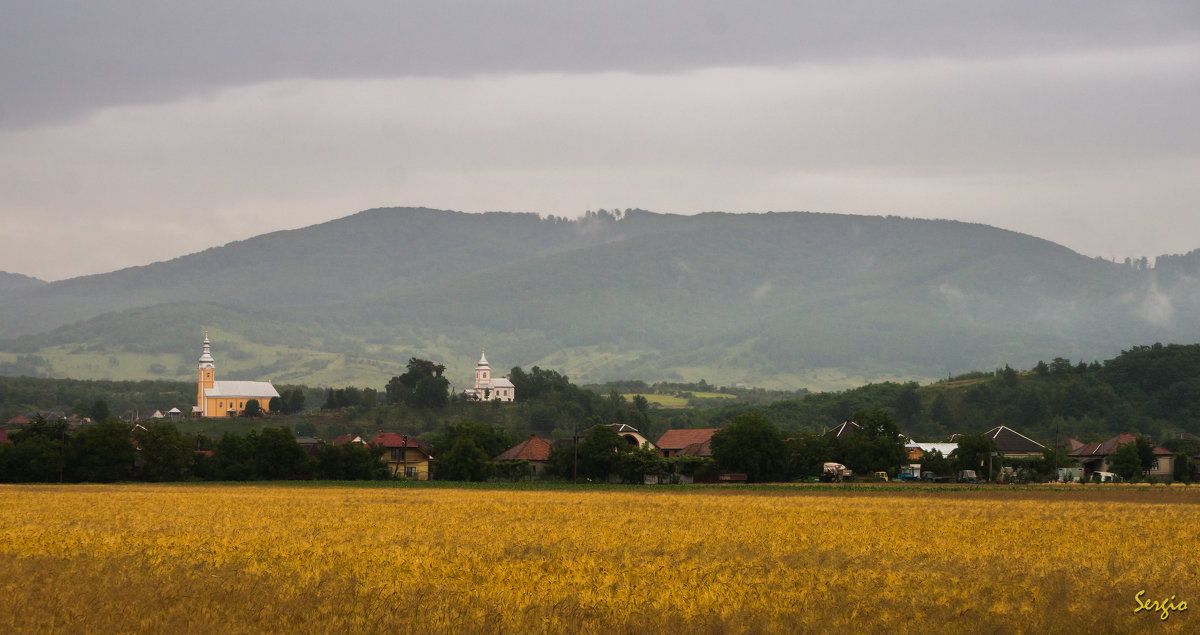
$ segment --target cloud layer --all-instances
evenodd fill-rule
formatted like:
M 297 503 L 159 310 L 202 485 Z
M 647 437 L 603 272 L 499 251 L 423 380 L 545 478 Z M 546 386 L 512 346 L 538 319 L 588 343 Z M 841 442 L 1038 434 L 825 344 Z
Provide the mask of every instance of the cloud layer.
M 0 31 L 0 77 L 23 89 L 0 99 L 0 232 L 9 239 L 0 268 L 52 279 L 150 262 L 272 230 L 302 226 L 381 205 L 421 205 L 474 211 L 509 210 L 575 216 L 590 208 L 637 207 L 665 212 L 803 210 L 974 220 L 1038 235 L 1096 256 L 1156 255 L 1199 248 L 1200 134 L 1193 111 L 1200 98 L 1200 41 L 1195 10 L 1180 2 L 1105 9 L 1089 4 L 995 8 L 930 2 L 899 13 L 888 2 L 863 11 L 816 12 L 812 8 L 762 4 L 732 13 L 721 4 L 666 3 L 634 20 L 632 4 L 573 11 L 531 2 L 469 5 L 354 3 L 331 16 L 332 5 L 298 3 L 276 12 L 237 4 L 229 13 L 156 7 L 127 24 L 132 12 L 77 6 L 68 17 L 38 6 Z

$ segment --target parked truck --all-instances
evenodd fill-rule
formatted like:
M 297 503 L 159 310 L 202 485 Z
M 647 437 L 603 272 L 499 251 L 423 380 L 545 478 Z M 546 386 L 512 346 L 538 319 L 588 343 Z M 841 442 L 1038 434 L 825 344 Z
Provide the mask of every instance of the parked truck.
M 898 480 L 902 481 L 919 481 L 921 478 L 921 464 L 908 464 L 910 465 L 901 466 L 898 477 Z
M 842 464 L 834 462 L 824 462 L 821 480 L 824 482 L 841 482 L 852 477 L 852 471 L 848 469 Z
M 963 470 L 958 473 L 958 481 L 968 483 L 974 484 L 978 482 L 976 472 L 973 470 Z

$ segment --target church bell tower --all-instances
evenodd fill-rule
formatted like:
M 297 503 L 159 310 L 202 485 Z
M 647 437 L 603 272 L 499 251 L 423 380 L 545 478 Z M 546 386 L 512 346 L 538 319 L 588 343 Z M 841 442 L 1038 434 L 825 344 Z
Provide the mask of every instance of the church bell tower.
M 215 363 L 211 354 L 210 341 L 206 333 L 203 342 L 203 348 L 198 365 L 198 386 L 197 405 L 202 416 L 208 416 L 205 397 L 205 389 L 210 389 L 214 387 L 215 375 Z

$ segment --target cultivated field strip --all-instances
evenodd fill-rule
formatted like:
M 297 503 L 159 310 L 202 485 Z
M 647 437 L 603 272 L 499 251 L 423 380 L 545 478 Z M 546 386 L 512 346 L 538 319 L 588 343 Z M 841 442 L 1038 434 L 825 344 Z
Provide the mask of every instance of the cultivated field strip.
M 327 487 L 259 485 L 114 485 L 110 486 L 2 486 L 0 496 L 0 630 L 6 632 L 838 632 L 1064 632 L 1195 631 L 1200 625 L 1200 578 L 1197 569 L 1200 488 L 1081 488 L 1062 490 L 956 491 L 705 488 L 570 490 Z M 1134 610 L 1139 590 L 1144 600 L 1170 596 L 1198 607 L 1162 616 Z

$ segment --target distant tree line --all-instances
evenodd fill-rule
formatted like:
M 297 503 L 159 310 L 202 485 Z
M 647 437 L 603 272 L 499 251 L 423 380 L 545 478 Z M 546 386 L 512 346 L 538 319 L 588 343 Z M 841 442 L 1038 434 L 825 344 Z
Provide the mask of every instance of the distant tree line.
M 251 430 L 242 435 L 227 433 L 214 443 L 204 436 L 186 437 L 170 423 L 133 426 L 113 418 L 71 432 L 65 420 L 49 422 L 39 417 L 33 422 L 9 433 L 10 443 L 0 444 L 0 482 L 63 482 L 174 481 L 197 480 L 235 481 L 319 478 L 335 480 L 388 479 L 387 467 L 381 460 L 383 448 L 350 444 L 338 446 L 323 444 L 317 457 L 311 456 L 297 441 L 293 431 L 286 427 Z

